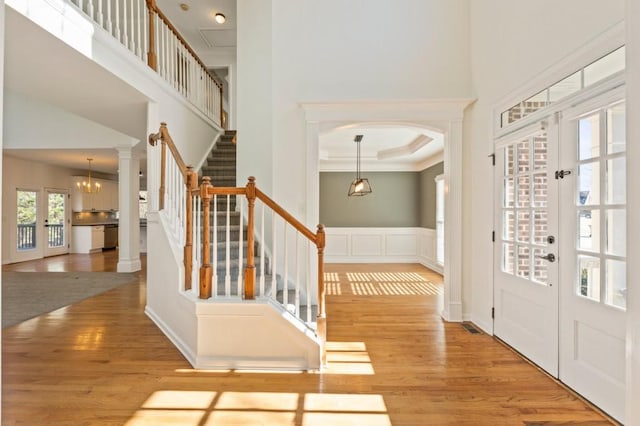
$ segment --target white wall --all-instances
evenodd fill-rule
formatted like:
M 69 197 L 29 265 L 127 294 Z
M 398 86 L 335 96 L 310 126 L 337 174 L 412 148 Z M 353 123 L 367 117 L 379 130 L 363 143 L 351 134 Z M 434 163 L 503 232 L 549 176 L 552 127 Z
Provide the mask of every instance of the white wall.
M 401 3 L 385 0 L 302 2 L 291 0 L 272 0 L 270 9 L 262 2 L 241 2 L 238 7 L 238 116 L 240 177 L 244 170 L 264 172 L 263 157 L 255 156 L 253 161 L 243 158 L 242 141 L 269 154 L 263 144 L 272 145 L 272 157 L 273 191 L 266 191 L 298 217 L 304 217 L 306 206 L 300 194 L 306 191 L 306 157 L 304 117 L 298 104 L 302 102 L 353 101 L 468 97 L 470 92 L 467 15 L 467 1 L 408 0 Z M 247 19 L 259 11 L 261 15 L 260 28 L 265 31 L 256 33 L 244 28 L 251 22 Z M 268 27 L 266 16 L 272 16 L 272 27 Z M 270 90 L 259 86 L 270 82 Z M 253 69 L 247 70 L 246 65 L 253 65 Z
M 273 170 L 272 160 L 273 156 L 272 89 L 272 43 L 271 0 L 245 0 L 237 3 L 237 102 L 237 183 L 244 182 L 250 174 L 256 177 L 258 187 L 269 196 L 273 196 Z
M 22 189 L 35 190 L 40 191 L 38 210 L 39 223 L 43 223 L 44 217 L 43 195 L 44 188 L 63 189 L 71 191 L 71 177 L 74 170 L 49 165 L 16 158 L 9 156 L 5 152 L 3 156 L 2 177 L 2 236 L 2 263 L 9 263 L 21 260 L 27 260 L 23 257 L 16 259 L 16 252 L 13 248 L 16 243 L 17 215 L 16 189 Z M 41 258 L 43 253 L 34 253 L 35 258 Z M 71 210 L 71 202 L 68 202 L 68 209 Z M 71 192 L 72 197 L 75 195 Z
M 466 204 L 464 223 L 471 226 L 470 234 L 466 232 L 465 245 L 469 247 L 465 257 L 463 273 L 465 278 L 464 293 L 472 293 L 471 314 L 474 321 L 483 328 L 491 328 L 490 310 L 493 304 L 492 245 L 490 237 L 493 226 L 493 204 L 488 195 L 493 193 L 493 169 L 487 156 L 493 152 L 492 128 L 492 109 L 496 103 L 524 85 L 551 66 L 624 18 L 624 0 L 605 2 L 598 0 L 569 0 L 560 2 L 549 0 L 522 2 L 514 2 L 507 0 L 490 0 L 481 2 L 470 1 L 471 31 L 471 65 L 474 96 L 479 100 L 468 109 L 465 119 L 465 156 L 468 173 L 465 177 L 466 186 L 464 198 Z

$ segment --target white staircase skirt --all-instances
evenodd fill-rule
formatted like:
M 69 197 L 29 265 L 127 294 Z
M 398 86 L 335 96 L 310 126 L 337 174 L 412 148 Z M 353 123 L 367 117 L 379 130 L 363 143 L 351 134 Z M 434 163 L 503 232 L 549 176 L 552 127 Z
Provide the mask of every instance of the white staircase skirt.
M 320 369 L 320 342 L 313 331 L 279 305 L 269 299 L 243 300 L 237 297 L 233 298 L 201 300 L 197 298 L 195 291 L 182 291 L 184 274 L 178 252 L 172 249 L 170 239 L 165 229 L 162 216 L 153 212 L 148 219 L 148 240 L 147 304 L 145 312 L 182 353 L 195 369 L 236 369 L 313 370 Z

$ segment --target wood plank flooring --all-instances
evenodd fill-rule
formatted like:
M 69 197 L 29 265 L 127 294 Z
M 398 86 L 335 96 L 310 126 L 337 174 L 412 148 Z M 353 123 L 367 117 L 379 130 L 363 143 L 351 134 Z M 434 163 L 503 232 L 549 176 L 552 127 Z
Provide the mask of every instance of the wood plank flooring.
M 326 425 L 498 425 L 611 424 L 604 417 L 490 336 L 470 333 L 459 324 L 443 323 L 438 313 L 442 277 L 418 265 L 357 265 L 327 265 L 328 367 L 322 375 L 316 372 L 293 373 L 230 371 L 195 371 L 143 312 L 145 301 L 145 274 L 141 272 L 139 282 L 120 287 L 96 297 L 3 330 L 2 353 L 2 425 L 10 425 Z M 115 270 L 117 252 L 93 255 L 69 255 L 5 266 L 2 270 Z

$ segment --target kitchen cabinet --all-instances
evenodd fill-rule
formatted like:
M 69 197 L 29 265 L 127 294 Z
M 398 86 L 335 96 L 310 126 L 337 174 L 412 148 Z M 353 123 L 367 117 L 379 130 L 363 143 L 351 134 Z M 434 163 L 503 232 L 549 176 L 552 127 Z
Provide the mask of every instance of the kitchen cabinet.
M 102 251 L 104 244 L 104 225 L 92 225 L 90 226 L 72 226 L 72 236 L 71 253 L 90 253 Z

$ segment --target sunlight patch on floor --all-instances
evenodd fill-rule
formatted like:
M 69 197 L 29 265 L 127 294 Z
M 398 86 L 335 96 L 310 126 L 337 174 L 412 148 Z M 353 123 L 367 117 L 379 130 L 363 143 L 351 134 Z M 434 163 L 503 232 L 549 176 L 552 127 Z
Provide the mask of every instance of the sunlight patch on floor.
M 323 374 L 367 375 L 371 375 L 375 374 L 366 346 L 364 342 L 338 342 L 330 341 L 326 343 L 327 366 L 322 370 Z
M 411 272 L 345 272 L 346 282 L 340 282 L 338 273 L 325 273 L 325 288 L 327 296 L 338 296 L 346 294 L 352 294 L 358 296 L 383 296 L 442 295 L 442 285 L 433 283 L 419 274 Z
M 154 392 L 128 421 L 126 426 L 163 425 L 178 424 L 186 426 L 207 425 L 287 425 L 301 424 L 307 426 L 326 425 L 382 425 L 386 426 L 391 424 L 383 397 L 378 394 L 331 394 L 315 393 L 301 394 L 289 392 L 243 392 L 229 391 L 225 392 L 182 390 L 165 390 Z

